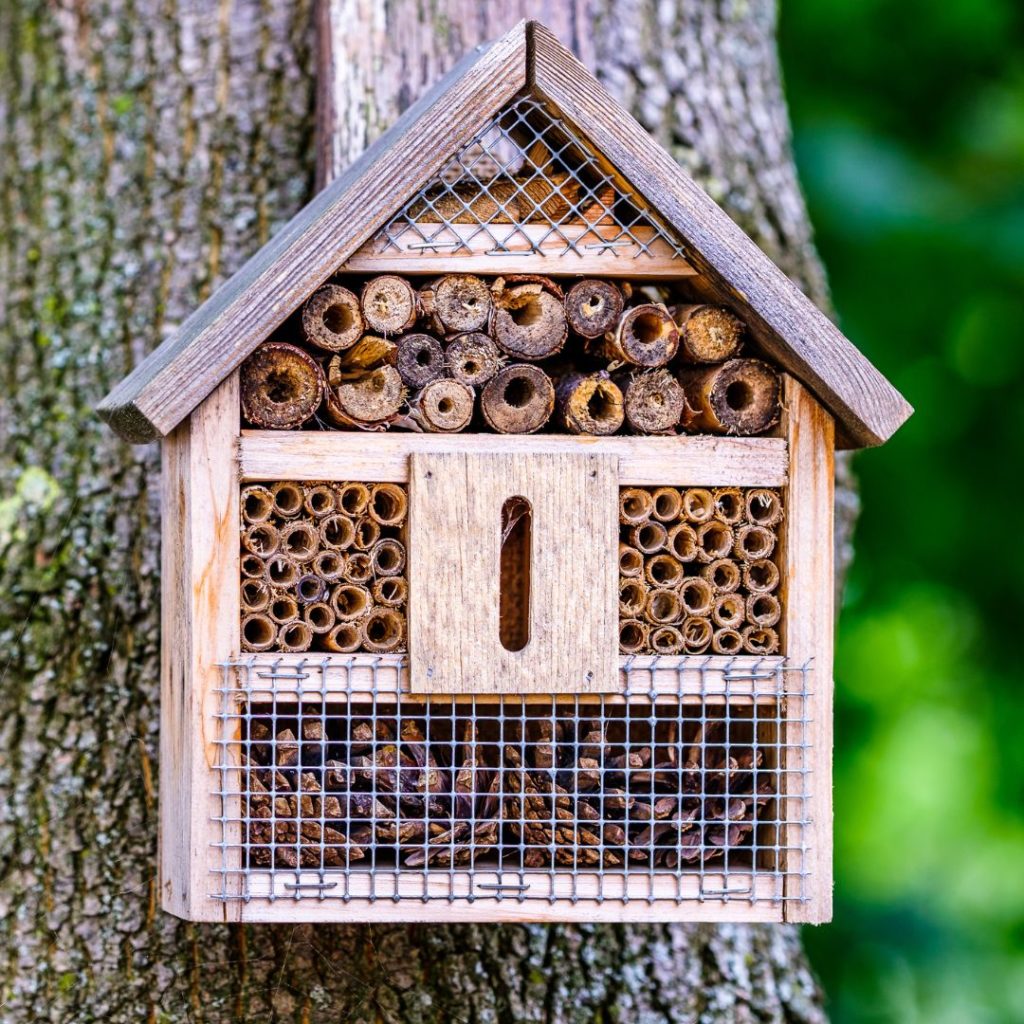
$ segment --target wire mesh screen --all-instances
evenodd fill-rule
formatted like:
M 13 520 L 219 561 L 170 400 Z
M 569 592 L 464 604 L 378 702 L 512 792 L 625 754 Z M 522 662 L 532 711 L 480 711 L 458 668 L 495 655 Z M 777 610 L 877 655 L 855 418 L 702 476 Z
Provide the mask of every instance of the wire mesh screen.
M 629 687 L 623 695 L 515 699 L 411 697 L 381 686 L 377 668 L 364 657 L 295 663 L 243 661 L 225 666 L 221 701 L 213 896 L 223 899 L 462 900 L 609 900 L 778 902 L 804 899 L 808 667 L 791 668 L 780 659 L 717 664 L 697 657 L 664 669 L 655 658 L 625 669 Z
M 630 258 L 648 256 L 683 257 L 682 250 L 664 228 L 572 129 L 536 99 L 525 97 L 515 101 L 493 119 L 451 158 L 436 178 L 425 185 L 378 234 L 372 246 L 375 252 L 463 255 L 541 254 L 550 256 L 612 254 Z

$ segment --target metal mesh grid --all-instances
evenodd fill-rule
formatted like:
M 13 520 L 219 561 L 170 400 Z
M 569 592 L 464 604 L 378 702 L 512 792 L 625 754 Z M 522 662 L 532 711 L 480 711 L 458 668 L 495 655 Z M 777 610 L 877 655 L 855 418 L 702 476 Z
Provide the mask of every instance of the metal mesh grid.
M 674 659 L 670 666 L 648 658 L 626 666 L 627 689 L 623 695 L 504 699 L 486 696 L 424 699 L 382 685 L 381 659 L 337 658 L 299 662 L 243 660 L 224 665 L 220 705 L 212 893 L 218 899 L 465 900 L 605 900 L 779 902 L 806 899 L 805 846 L 808 782 L 808 666 L 789 666 L 781 659 Z M 679 684 L 668 693 L 665 677 Z
M 545 255 L 549 256 L 609 254 L 631 258 L 656 255 L 683 258 L 683 250 L 635 194 L 630 193 L 571 127 L 534 98 L 522 97 L 509 104 L 452 157 L 439 174 L 406 203 L 374 239 L 374 251 L 453 255 Z

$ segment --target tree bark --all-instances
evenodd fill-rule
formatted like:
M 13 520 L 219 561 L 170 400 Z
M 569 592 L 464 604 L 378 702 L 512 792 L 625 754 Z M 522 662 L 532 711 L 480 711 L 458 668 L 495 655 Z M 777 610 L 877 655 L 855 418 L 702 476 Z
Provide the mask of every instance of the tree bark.
M 0 223 L 0 364 L 3 368 L 0 524 L 0 789 L 4 810 L 0 824 L 0 1019 L 71 1021 L 540 1021 L 821 1020 L 820 997 L 793 929 L 770 927 L 195 927 L 159 912 L 155 886 L 158 653 L 157 451 L 121 445 L 90 411 L 93 403 L 278 228 L 312 194 L 316 25 L 312 0 L 287 3 L 115 0 L 83 5 L 25 0 L 0 6 Z M 343 76 L 325 116 L 337 126 L 330 161 L 348 162 L 461 53 L 525 15 L 545 20 L 818 303 L 828 301 L 790 157 L 775 47 L 774 4 L 587 0 L 474 4 L 461 0 L 344 0 L 348 29 Z M 843 490 L 840 510 L 856 510 L 852 490 Z

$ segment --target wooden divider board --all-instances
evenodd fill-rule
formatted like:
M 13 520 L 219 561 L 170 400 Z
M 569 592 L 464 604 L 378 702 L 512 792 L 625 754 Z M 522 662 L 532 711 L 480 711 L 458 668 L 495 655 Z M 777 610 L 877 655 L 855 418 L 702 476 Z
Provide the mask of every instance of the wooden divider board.
M 449 454 L 414 454 L 410 457 L 409 560 L 409 622 L 410 688 L 413 693 L 599 693 L 620 691 L 617 651 L 618 635 L 617 568 L 618 520 L 618 459 L 608 454 Z M 508 497 L 524 497 L 532 508 L 532 553 L 530 561 L 529 640 L 520 651 L 506 650 L 499 637 L 501 510 Z

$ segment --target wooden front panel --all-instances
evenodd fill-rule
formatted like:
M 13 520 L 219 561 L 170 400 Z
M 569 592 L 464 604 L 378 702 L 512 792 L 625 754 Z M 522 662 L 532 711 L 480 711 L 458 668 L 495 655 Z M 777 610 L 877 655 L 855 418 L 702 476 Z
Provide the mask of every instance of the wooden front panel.
M 478 454 L 414 453 L 410 458 L 409 564 L 409 618 L 410 688 L 413 693 L 439 693 L 612 692 L 620 689 L 617 667 L 617 458 L 598 454 Z M 502 509 L 510 498 L 524 498 L 530 509 L 529 582 L 526 605 L 528 641 L 517 651 L 502 643 Z M 506 557 L 506 588 L 510 581 Z

